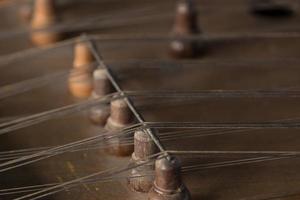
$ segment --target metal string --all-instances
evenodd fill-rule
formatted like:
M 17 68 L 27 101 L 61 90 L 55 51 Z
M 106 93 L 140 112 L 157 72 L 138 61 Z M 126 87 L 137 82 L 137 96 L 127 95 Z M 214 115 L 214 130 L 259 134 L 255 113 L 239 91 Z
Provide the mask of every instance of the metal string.
M 16 200 L 23 200 L 28 199 L 32 200 L 39 199 L 42 197 L 47 196 L 54 193 L 61 191 L 60 188 L 67 186 L 68 187 L 72 187 L 72 184 L 77 183 L 96 177 L 105 178 L 126 172 L 133 169 L 144 165 L 150 163 L 148 162 L 152 162 L 151 158 L 154 158 L 160 155 L 162 155 L 162 153 L 158 153 L 153 155 L 148 158 L 149 161 L 137 164 L 135 163 L 130 163 L 128 166 L 113 170 L 103 171 L 98 172 L 73 180 L 54 186 L 48 188 L 37 192 L 32 193 L 28 195 L 23 196 L 19 198 L 13 199 Z
M 64 150 L 72 149 L 75 147 L 79 147 L 83 145 L 86 145 L 91 143 L 98 142 L 105 140 L 111 140 L 111 139 L 119 137 L 119 136 L 129 134 L 134 132 L 135 130 L 140 129 L 140 124 L 136 124 L 121 130 L 117 132 L 113 132 L 108 136 L 104 137 L 101 135 L 94 136 L 89 138 L 70 143 L 46 150 L 26 156 L 2 163 L 0 163 L 0 172 L 4 172 L 12 169 L 30 164 L 48 158 L 61 154 Z
M 106 97 L 100 98 L 90 99 L 83 102 L 73 104 L 55 109 L 32 115 L 24 117 L 14 120 L 8 122 L 0 123 L 0 135 L 2 135 L 18 129 L 26 127 L 46 121 L 55 118 L 63 116 L 84 110 L 98 105 L 99 106 L 104 105 L 108 103 L 113 99 L 115 99 L 120 98 L 117 93 L 113 93 L 111 94 L 104 96 Z
M 36 89 L 42 87 L 43 87 L 49 84 L 54 83 L 56 84 L 58 80 L 64 80 L 68 77 L 74 77 L 79 76 L 86 73 L 88 71 L 72 71 L 68 69 L 69 70 L 62 70 L 58 72 L 53 73 L 42 76 L 36 78 L 30 79 L 12 84 L 3 86 L 0 87 L 0 100 L 10 97 Z M 88 65 L 83 65 L 79 67 L 90 67 L 94 65 L 94 63 L 92 63 Z

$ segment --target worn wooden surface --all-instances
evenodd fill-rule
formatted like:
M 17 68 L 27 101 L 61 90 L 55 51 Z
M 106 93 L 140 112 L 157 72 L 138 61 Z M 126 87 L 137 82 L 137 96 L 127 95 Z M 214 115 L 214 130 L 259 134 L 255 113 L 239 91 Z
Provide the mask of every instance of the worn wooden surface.
M 145 42 L 97 41 L 98 48 L 106 61 L 112 63 L 110 67 L 125 90 L 150 90 L 161 89 L 184 90 L 233 89 L 255 89 L 298 88 L 300 79 L 298 63 L 274 62 L 270 64 L 241 64 L 234 60 L 267 60 L 285 58 L 299 58 L 300 38 L 287 38 L 277 39 L 237 39 L 208 41 L 210 51 L 198 61 L 217 61 L 221 64 L 225 60 L 233 60 L 232 64 L 215 66 L 206 64 L 174 66 L 166 65 L 162 68 L 154 64 L 117 64 L 121 62 L 136 59 L 170 59 L 168 55 L 168 44 L 161 42 Z M 300 180 L 298 173 L 300 162 L 298 158 L 285 160 L 207 170 L 185 175 L 184 179 L 194 199 L 267 199 L 273 196 L 277 199 L 298 199 Z M 296 118 L 300 117 L 299 100 L 283 98 L 273 99 L 248 99 L 210 99 L 181 102 L 166 102 L 162 100 L 134 99 L 135 104 L 147 121 L 179 121 L 224 122 L 260 122 Z M 125 165 L 130 158 L 118 158 L 106 155 L 102 150 L 91 150 L 75 153 L 68 153 L 13 170 L 1 173 L 0 186 L 6 188 L 65 181 L 84 176 L 94 172 Z M 115 1 L 79 1 L 75 3 L 71 1 L 62 2 L 59 8 L 63 22 L 82 21 L 86 17 L 98 15 L 109 15 L 117 21 L 127 19 L 123 17 L 117 17 L 117 13 L 133 11 L 145 7 L 154 6 L 154 13 L 165 13 L 170 15 L 137 23 L 114 26 L 112 22 L 101 26 L 102 20 L 94 22 L 102 28 L 87 32 L 103 34 L 169 33 L 172 26 L 173 1 Z M 234 0 L 223 2 L 223 0 L 207 0 L 199 2 L 199 18 L 202 30 L 208 34 L 223 34 L 227 33 L 246 34 L 268 32 L 298 31 L 300 11 L 294 1 L 288 1 L 295 5 L 295 15 L 287 18 L 259 18 L 249 14 L 246 1 Z M 232 134 L 166 141 L 164 142 L 168 149 L 189 150 L 299 150 L 299 130 L 271 130 L 249 131 L 244 134 Z M 91 125 L 87 119 L 85 111 L 75 115 L 59 118 L 1 136 L 1 150 L 17 149 L 61 145 L 91 136 L 101 132 L 100 128 Z M 0 101 L 0 117 L 8 117 L 28 115 L 67 105 L 78 101 L 70 96 L 65 79 L 44 87 Z M 71 67 L 72 59 L 72 44 L 61 48 L 12 62 L 1 64 L 0 71 L 0 82 L 2 86 Z M 147 199 L 147 195 L 133 193 L 127 189 L 125 179 L 111 182 L 88 185 L 82 184 L 74 189 L 65 191 L 49 197 L 47 199 L 76 199 L 80 200 L 95 199 Z M 27 33 L 0 38 L 0 51 L 2 55 L 31 48 Z M 26 28 L 26 24 L 21 24 L 15 14 L 16 8 L 3 6 L 1 10 L 0 30 L 4 33 L 15 30 Z M 202 158 L 197 160 L 182 159 L 183 164 L 214 162 L 225 158 Z M 12 195 L 2 199 L 13 199 Z M 140 17 L 132 17 L 133 21 Z

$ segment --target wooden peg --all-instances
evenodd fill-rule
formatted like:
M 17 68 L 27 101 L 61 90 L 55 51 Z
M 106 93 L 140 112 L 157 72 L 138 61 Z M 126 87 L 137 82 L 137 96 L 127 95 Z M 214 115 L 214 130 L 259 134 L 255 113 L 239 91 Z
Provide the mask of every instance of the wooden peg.
M 174 157 L 170 157 L 168 160 L 166 157 L 160 157 L 156 160 L 155 165 L 155 178 L 153 186 L 149 193 L 149 200 L 190 200 L 191 198 L 190 194 L 183 182 L 182 183 L 181 177 L 181 173 L 180 169 L 181 169 L 179 161 Z
M 155 144 L 151 138 L 146 131 L 139 130 L 135 132 L 134 137 L 134 151 L 132 155 L 132 162 L 136 164 L 141 164 L 145 163 L 145 164 L 139 167 L 132 169 L 130 176 L 134 177 L 132 178 L 128 178 L 128 183 L 131 190 L 138 192 L 149 192 L 153 184 L 154 178 L 154 176 L 148 175 L 154 172 L 154 166 L 153 162 L 149 162 L 149 157 L 155 154 L 159 151 L 158 150 Z
M 41 46 L 51 44 L 56 42 L 60 40 L 61 39 L 61 35 L 58 31 L 50 29 L 56 24 L 58 20 L 56 14 L 55 5 L 54 0 L 35 0 L 34 2 L 33 15 L 31 21 L 31 28 L 32 30 L 31 35 L 31 39 L 34 44 L 38 46 Z
M 107 121 L 105 128 L 113 135 L 115 135 L 115 132 L 121 130 L 126 127 L 131 125 L 134 123 L 134 119 L 133 114 L 128 106 L 126 101 L 123 99 L 118 99 L 111 102 L 111 114 Z M 128 156 L 132 154 L 133 152 L 133 145 L 131 144 L 122 144 L 122 141 L 126 141 L 132 138 L 132 134 L 124 134 L 124 136 L 119 136 L 109 140 L 110 146 L 108 149 L 108 152 L 113 155 L 120 156 Z
M 81 40 L 83 39 L 78 39 L 80 40 L 75 44 L 74 51 L 74 53 L 73 58 L 74 56 L 73 63 L 73 67 L 76 69 L 89 69 L 91 64 L 95 61 L 95 59 L 90 49 L 88 42 Z
M 81 98 L 87 98 L 91 96 L 93 89 L 93 65 L 94 59 L 92 54 L 88 46 L 88 43 L 80 40 L 75 44 L 74 51 L 73 69 L 70 75 L 69 80 L 69 89 L 71 93 L 74 97 Z
M 113 88 L 111 83 L 107 76 L 106 70 L 104 69 L 98 69 L 94 71 L 93 75 L 94 83 L 94 87 L 92 95 L 92 98 L 99 98 L 104 97 L 104 96 L 113 92 Z M 91 109 L 89 113 L 89 117 L 91 121 L 95 124 L 100 126 L 104 126 L 105 125 L 110 114 L 110 106 L 111 105 L 107 104 L 106 105 L 96 106 L 92 108 Z
M 192 40 L 183 37 L 186 37 L 201 33 L 197 23 L 197 14 L 193 0 L 180 0 L 177 5 L 176 12 L 175 21 L 172 33 L 172 35 L 175 39 L 171 42 L 170 47 L 170 51 L 171 55 L 175 58 L 189 58 L 197 56 L 198 52 L 203 45 L 199 45 L 199 41 Z

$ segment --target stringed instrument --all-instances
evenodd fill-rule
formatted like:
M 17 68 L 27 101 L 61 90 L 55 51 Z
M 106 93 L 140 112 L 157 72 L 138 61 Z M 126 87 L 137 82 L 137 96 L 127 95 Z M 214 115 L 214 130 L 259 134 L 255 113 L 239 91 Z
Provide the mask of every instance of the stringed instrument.
M 297 172 L 299 167 L 299 98 L 300 64 L 299 2 L 292 0 L 180 0 L 176 1 L 100 0 L 3 0 L 0 4 L 0 135 L 1 139 L 0 146 L 0 199 L 19 200 L 50 199 L 76 199 L 80 200 L 95 199 L 204 200 L 225 199 L 253 200 L 272 199 L 299 199 L 300 176 Z

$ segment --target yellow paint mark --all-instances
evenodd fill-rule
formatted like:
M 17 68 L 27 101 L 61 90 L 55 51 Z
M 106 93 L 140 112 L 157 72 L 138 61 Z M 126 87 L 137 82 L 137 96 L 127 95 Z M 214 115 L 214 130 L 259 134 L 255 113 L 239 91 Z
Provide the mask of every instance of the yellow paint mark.
M 58 181 L 62 183 L 63 181 L 63 179 L 59 176 L 57 176 Z
M 75 166 L 69 161 L 66 162 L 68 168 L 72 174 L 76 177 L 77 177 L 75 171 L 76 173 Z M 81 183 L 84 188 L 88 191 L 91 192 L 90 188 L 85 184 L 83 183 Z
M 85 184 L 84 183 L 82 184 L 83 186 L 87 191 L 92 192 L 89 187 Z
M 71 162 L 67 161 L 67 166 L 69 169 L 71 173 L 75 174 L 75 167 Z

